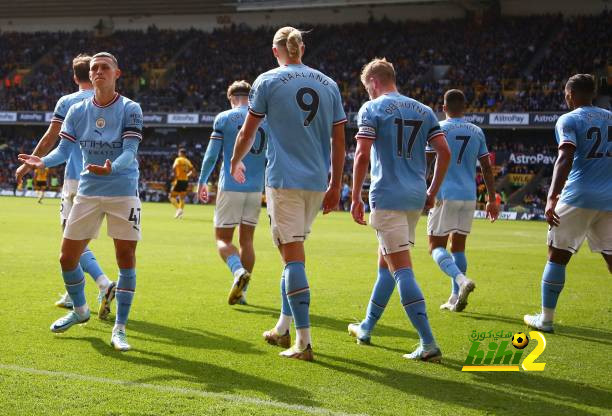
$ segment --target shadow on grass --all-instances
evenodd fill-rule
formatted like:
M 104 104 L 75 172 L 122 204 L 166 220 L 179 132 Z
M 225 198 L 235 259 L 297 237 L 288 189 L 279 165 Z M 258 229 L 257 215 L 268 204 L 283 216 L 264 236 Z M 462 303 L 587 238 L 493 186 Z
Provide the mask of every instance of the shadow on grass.
M 538 414 L 548 414 L 591 415 L 591 412 L 568 405 L 568 401 L 578 405 L 587 405 L 608 409 L 612 396 L 607 391 L 568 381 L 548 378 L 526 373 L 501 374 L 497 373 L 474 373 L 477 382 L 483 384 L 475 384 L 462 380 L 456 381 L 451 377 L 443 378 L 431 377 L 418 373 L 377 366 L 364 362 L 317 352 L 315 364 L 336 371 L 362 378 L 367 381 L 380 384 L 407 394 L 420 396 L 424 398 L 463 407 L 467 410 L 475 409 L 496 414 L 516 415 L 519 409 L 537 409 Z M 463 363 L 454 360 L 443 359 L 444 366 L 459 371 Z M 433 366 L 437 364 L 406 362 L 407 369 L 414 368 L 419 370 L 424 366 Z
M 590 342 L 600 343 L 608 346 L 612 346 L 612 332 L 610 331 L 588 327 L 577 327 L 560 324 L 555 324 L 555 331 L 554 335 L 564 337 Z M 462 312 L 460 316 L 476 320 L 493 321 L 518 325 L 525 325 L 522 320 L 522 317 L 515 318 L 506 316 L 491 314 L 468 312 Z
M 311 399 L 311 393 L 304 389 L 301 389 L 265 378 L 242 373 L 232 369 L 205 362 L 190 360 L 181 356 L 162 353 L 139 349 L 134 349 L 126 354 L 114 350 L 109 344 L 98 338 L 92 337 L 59 337 L 57 339 L 83 342 L 87 342 L 102 356 L 109 358 L 109 365 L 116 361 L 120 361 L 139 366 L 146 366 L 164 370 L 165 374 L 131 380 L 136 383 L 147 383 L 180 380 L 196 384 L 203 390 L 210 392 L 244 394 L 244 391 L 257 391 L 262 393 L 273 400 L 291 404 L 296 404 L 312 406 L 321 406 L 318 402 Z
M 312 326 L 318 328 L 322 328 L 347 333 L 348 324 L 356 322 L 353 318 L 339 319 L 326 316 L 311 314 L 310 318 Z M 406 329 L 401 329 L 378 323 L 373 333 L 375 337 L 407 337 L 418 338 L 416 332 Z M 258 305 L 251 304 L 235 308 L 236 311 L 240 313 L 264 315 L 273 318 L 273 322 L 271 323 L 270 328 L 274 325 L 279 316 L 280 310 L 273 308 Z M 406 326 L 410 328 L 410 322 L 406 317 Z

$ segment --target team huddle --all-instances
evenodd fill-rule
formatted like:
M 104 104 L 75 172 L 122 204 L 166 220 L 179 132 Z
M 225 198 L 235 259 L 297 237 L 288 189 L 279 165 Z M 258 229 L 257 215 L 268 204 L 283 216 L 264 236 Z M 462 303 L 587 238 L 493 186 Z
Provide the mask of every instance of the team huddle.
M 251 87 L 245 80 L 231 83 L 226 94 L 232 108 L 217 115 L 200 171 L 198 194 L 202 203 L 209 200 L 208 180 L 221 153 L 223 158 L 214 213 L 215 240 L 219 254 L 231 272 L 232 282 L 227 303 L 244 305 L 255 263 L 254 238 L 264 190 L 273 241 L 279 250 L 284 270 L 280 279 L 281 311 L 276 325 L 262 334 L 265 342 L 282 347 L 281 357 L 313 361 L 309 308 L 311 295 L 306 271 L 304 242 L 321 207 L 324 215 L 338 208 L 345 156 L 345 114 L 338 85 L 330 77 L 301 63 L 305 48 L 300 30 L 284 26 L 274 35 L 272 51 L 279 66 L 258 76 Z M 370 98 L 358 111 L 351 211 L 354 222 L 366 226 L 362 187 L 370 169 L 369 220 L 379 241 L 377 277 L 363 322 L 348 324 L 348 332 L 361 344 L 367 344 L 396 286 L 401 304 L 420 338 L 419 346 L 403 358 L 425 361 L 441 361 L 442 353 L 428 320 L 424 297 L 413 272 L 410 250 L 416 240 L 416 226 L 423 210 L 429 211 L 427 227 L 431 257 L 451 280 L 451 297 L 439 308 L 453 312 L 463 312 L 477 283 L 467 275 L 466 241 L 471 229 L 476 203 L 475 174 L 479 163 L 489 195 L 486 214 L 492 222 L 499 216 L 493 175 L 483 130 L 463 119 L 467 99 L 460 90 L 452 89 L 444 94 L 445 121 L 440 122 L 431 108 L 398 92 L 394 66 L 384 59 L 374 59 L 362 68 L 361 81 Z M 103 51 L 91 57 L 80 55 L 73 61 L 74 79 L 80 90 L 58 100 L 50 126 L 31 155 L 18 155 L 23 165 L 15 172 L 18 180 L 31 170 L 66 164 L 61 213 L 64 230 L 60 260 L 66 293 L 56 304 L 72 310 L 51 325 L 51 332 L 62 332 L 91 318 L 84 292 L 86 272 L 99 287 L 98 318 L 107 319 L 112 301 L 116 300 L 116 316 L 110 344 L 122 352 L 130 349 L 125 330 L 136 285 L 136 246 L 141 237 L 141 204 L 138 195 L 139 170 L 136 156 L 142 136 L 143 120 L 140 106 L 115 91 L 120 72 L 115 56 Z M 524 316 L 524 323 L 541 331 L 552 332 L 557 300 L 564 284 L 566 264 L 587 238 L 592 251 L 601 252 L 612 274 L 612 112 L 593 106 L 596 88 L 593 76 L 581 74 L 569 78 L 564 91 L 571 112 L 559 118 L 556 128 L 559 151 L 546 208 L 549 254 L 542 278 L 542 313 Z M 107 220 L 107 233 L 114 240 L 119 276 L 116 283 L 104 275 L 87 243 L 97 236 L 104 216 Z M 179 219 L 183 214 L 184 196 L 194 168 L 181 149 L 173 167 L 176 179 L 170 197 Z M 239 248 L 233 244 L 234 229 L 239 228 Z M 291 342 L 291 324 L 295 326 L 295 342 Z

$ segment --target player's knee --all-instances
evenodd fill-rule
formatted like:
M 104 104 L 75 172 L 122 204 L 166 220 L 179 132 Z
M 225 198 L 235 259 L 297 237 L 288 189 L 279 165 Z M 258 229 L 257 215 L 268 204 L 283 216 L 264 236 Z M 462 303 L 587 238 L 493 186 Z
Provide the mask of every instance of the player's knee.
M 120 268 L 135 268 L 135 251 L 127 248 L 121 249 L 116 249 L 116 257 L 117 263 Z
M 62 270 L 74 270 L 77 266 L 79 262 L 80 256 L 78 253 L 76 254 L 64 251 L 62 251 L 59 256 L 59 260 Z

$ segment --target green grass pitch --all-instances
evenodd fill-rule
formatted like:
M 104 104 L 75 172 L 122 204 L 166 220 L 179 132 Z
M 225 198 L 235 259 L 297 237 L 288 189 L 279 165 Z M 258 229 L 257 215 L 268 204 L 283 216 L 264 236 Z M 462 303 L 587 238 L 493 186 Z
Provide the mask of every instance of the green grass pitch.
M 315 360 L 312 364 L 279 358 L 279 349 L 266 344 L 260 335 L 277 321 L 281 268 L 278 253 L 272 244 L 264 209 L 256 238 L 257 263 L 248 295 L 250 305 L 231 307 L 225 301 L 232 280 L 226 266 L 217 255 L 213 241 L 212 206 L 187 206 L 184 220 L 174 220 L 170 204 L 143 204 L 143 239 L 138 248 L 137 291 L 127 332 L 134 351 L 117 353 L 109 345 L 114 309 L 109 321 L 92 320 L 61 335 L 51 334 L 48 326 L 65 312 L 52 305 L 63 290 L 58 259 L 60 236 L 57 200 L 46 200 L 39 206 L 34 199 L 2 197 L 0 223 L 0 338 L 0 414 L 157 415 L 161 414 L 262 415 L 296 414 L 449 415 L 474 414 L 610 414 L 612 403 L 611 362 L 612 333 L 610 296 L 612 280 L 601 257 L 584 247 L 568 266 L 566 284 L 557 310 L 556 334 L 547 335 L 547 348 L 537 361 L 547 363 L 544 372 L 488 373 L 461 373 L 473 330 L 527 331 L 521 315 L 539 310 L 541 273 L 546 259 L 545 222 L 476 222 L 468 244 L 469 275 L 478 283 L 466 312 L 459 314 L 442 313 L 437 307 L 447 299 L 450 283 L 426 252 L 425 217 L 417 228 L 417 245 L 412 254 L 416 277 L 424 292 L 431 324 L 444 355 L 442 364 L 408 362 L 400 357 L 413 348 L 418 339 L 403 311 L 396 292 L 372 337 L 373 346 L 359 346 L 346 333 L 347 324 L 363 318 L 376 273 L 376 239 L 372 228 L 357 226 L 345 212 L 318 217 L 306 246 L 308 275 L 312 292 L 311 315 Z M 116 278 L 117 272 L 112 245 L 103 226 L 100 239 L 90 244 L 108 277 Z M 89 277 L 86 289 L 90 305 L 96 305 L 96 289 Z

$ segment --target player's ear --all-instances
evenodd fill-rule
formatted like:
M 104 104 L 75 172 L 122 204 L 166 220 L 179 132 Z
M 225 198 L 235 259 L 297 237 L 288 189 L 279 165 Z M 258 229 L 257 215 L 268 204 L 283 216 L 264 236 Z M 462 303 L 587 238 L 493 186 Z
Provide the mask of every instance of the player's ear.
M 447 111 L 447 105 L 445 104 L 443 104 L 442 111 L 446 113 Z
M 301 56 L 303 56 L 305 51 L 305 46 L 302 42 L 301 48 L 300 46 L 301 52 Z
M 117 68 L 115 71 L 115 79 L 118 79 L 121 75 L 121 70 Z
M 279 53 L 278 48 L 277 48 L 273 46 L 272 48 L 273 54 L 275 58 L 279 58 Z

